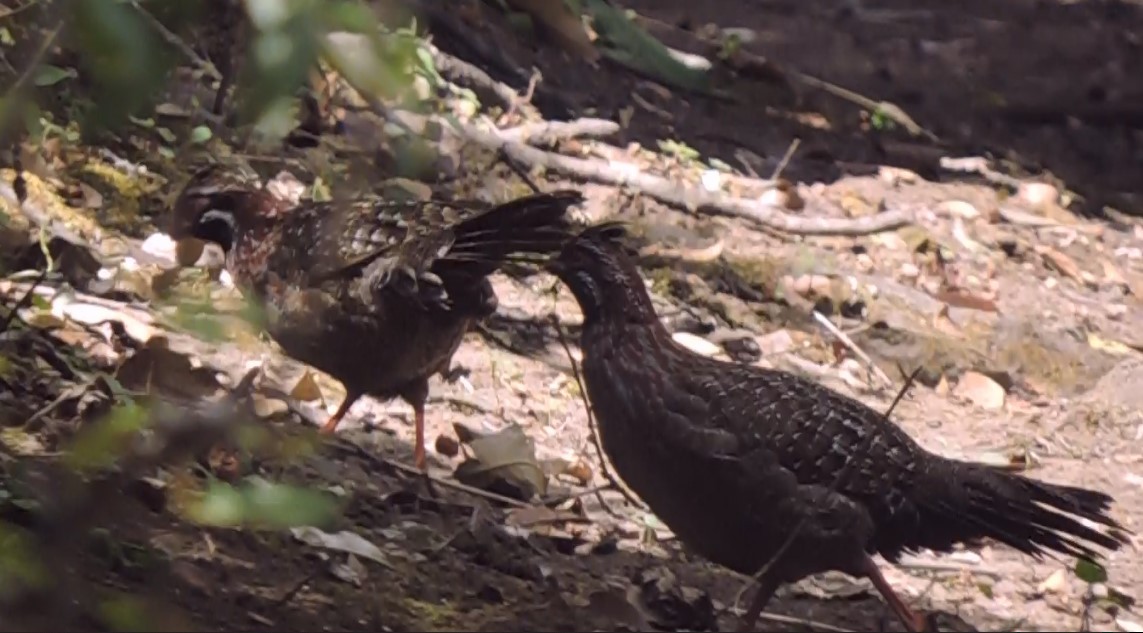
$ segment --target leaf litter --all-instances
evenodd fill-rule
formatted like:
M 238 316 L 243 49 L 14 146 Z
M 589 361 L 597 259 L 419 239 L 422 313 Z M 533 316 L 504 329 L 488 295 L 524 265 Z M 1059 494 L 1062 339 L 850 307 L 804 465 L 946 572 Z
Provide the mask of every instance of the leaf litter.
M 861 349 L 880 346 L 898 351 L 905 347 L 907 364 L 930 363 L 935 355 L 927 348 L 940 342 L 929 331 L 936 328 L 970 342 L 979 323 L 990 330 L 995 326 L 972 312 L 999 314 L 1001 319 L 1024 318 L 1063 336 L 1079 324 L 1088 331 L 1081 341 L 1094 355 L 1083 352 L 1084 373 L 1097 374 L 1111 365 L 1100 355 L 1112 349 L 1118 356 L 1130 356 L 1138 347 L 1123 334 L 1113 333 L 1104 314 L 1096 310 L 1080 310 L 1084 303 L 1067 298 L 1077 293 L 1083 298 L 1112 287 L 1130 290 L 1129 280 L 1139 275 L 1138 266 L 1125 259 L 1121 275 L 1104 272 L 1103 276 L 1095 275 L 1099 244 L 1082 236 L 1096 234 L 1079 231 L 1066 235 L 1065 244 L 1025 227 L 1021 216 L 1006 209 L 995 215 L 987 203 L 971 202 L 958 194 L 957 222 L 939 218 L 926 226 L 939 246 L 889 249 L 878 261 L 856 257 L 860 254 L 810 241 L 814 253 L 838 254 L 835 270 L 816 270 L 812 277 L 824 279 L 829 290 L 810 299 L 826 299 L 841 313 L 856 302 L 852 288 L 869 286 L 844 272 L 869 267 L 864 278 L 879 290 L 876 296 L 859 298 L 872 308 L 906 315 L 895 322 L 876 321 L 881 327 L 854 337 Z M 56 294 L 41 295 L 49 302 L 22 311 L 26 322 L 38 329 L 49 331 L 53 340 L 68 340 L 69 347 L 78 343 L 100 352 L 91 354 L 91 363 L 55 351 L 45 353 L 42 345 L 35 346 L 35 355 L 13 354 L 5 346 L 6 376 L 32 370 L 57 384 L 35 384 L 4 379 L 8 385 L 17 382 L 30 401 L 46 405 L 56 398 L 63 397 L 54 412 L 61 418 L 71 418 L 86 393 L 96 393 L 106 401 L 124 401 L 143 393 L 177 399 L 208 395 L 218 397 L 223 393 L 222 384 L 235 384 L 245 368 L 244 352 L 214 351 L 212 344 L 168 331 L 166 320 L 145 318 L 149 311 L 129 307 L 122 295 L 151 299 L 150 288 L 119 266 L 110 278 L 98 279 L 99 268 L 92 270 L 92 260 L 82 256 L 86 248 L 69 253 L 58 240 L 48 252 L 64 277 L 82 283 L 75 285 L 90 295 L 62 293 L 76 300 L 55 301 Z M 362 573 L 359 551 L 350 553 L 334 574 L 361 588 L 361 595 L 373 595 L 392 588 L 396 596 L 388 606 L 393 613 L 431 614 L 417 618 L 422 626 L 462 622 L 465 614 L 449 613 L 444 604 L 471 601 L 480 596 L 500 596 L 492 602 L 508 600 L 514 608 L 528 606 L 517 594 L 533 599 L 539 585 L 525 583 L 513 586 L 521 577 L 530 578 L 536 565 L 513 564 L 530 556 L 542 556 L 546 570 L 561 558 L 536 553 L 552 546 L 558 551 L 566 544 L 556 531 L 545 533 L 545 526 L 576 525 L 591 516 L 593 526 L 607 525 L 607 514 L 598 511 L 589 495 L 556 509 L 537 504 L 510 510 L 497 520 L 516 529 L 511 540 L 503 541 L 465 522 L 465 534 L 457 538 L 441 556 L 446 560 L 431 562 L 455 573 L 442 572 L 440 578 L 428 575 L 410 582 L 393 577 L 384 566 L 375 573 Z M 1038 375 L 1035 382 L 1021 379 L 1035 373 L 1040 364 L 1024 361 L 1024 366 L 998 367 L 992 362 L 947 357 L 934 365 L 940 382 L 956 384 L 962 396 L 978 375 L 993 382 L 969 398 L 991 413 L 966 412 L 961 404 L 950 401 L 945 393 L 922 393 L 910 412 L 908 404 L 903 415 L 913 432 L 925 437 L 924 419 L 944 426 L 945 432 L 954 427 L 958 438 L 948 440 L 947 448 L 930 432 L 927 438 L 937 449 L 963 447 L 967 458 L 986 452 L 973 437 L 1013 443 L 1037 443 L 1048 447 L 1048 465 L 1058 469 L 1062 459 L 1075 459 L 1076 450 L 1108 452 L 1112 449 L 1083 443 L 1085 433 L 1063 437 L 1068 428 L 1042 428 L 1036 420 L 1058 416 L 1062 407 L 1051 400 L 1057 385 L 1050 380 L 1067 383 L 1068 376 Z M 515 407 L 491 407 L 487 410 L 508 410 L 520 415 L 521 424 L 512 424 L 492 433 L 469 432 L 464 438 L 464 456 L 454 475 L 474 487 L 488 490 L 505 489 L 517 498 L 533 501 L 552 496 L 552 481 L 570 462 L 567 448 L 583 438 L 578 419 L 583 413 L 568 411 L 578 406 L 576 398 L 569 398 L 565 410 L 546 411 L 547 420 L 530 410 L 526 413 Z M 641 575 L 645 569 L 668 570 L 660 559 L 628 554 L 645 551 L 641 543 L 644 526 L 658 533 L 652 517 L 627 519 L 638 527 L 617 532 L 637 535 L 625 539 L 607 555 L 602 547 L 568 565 L 568 570 L 556 564 L 554 573 L 540 573 L 547 580 L 562 583 L 561 594 L 582 594 L 584 574 L 620 576 L 623 588 L 598 590 L 587 586 L 588 605 L 595 604 L 611 618 L 640 631 L 652 623 L 663 628 L 699 628 L 709 625 L 692 606 L 678 612 L 687 617 L 670 617 L 654 613 L 646 604 L 662 602 L 646 595 L 678 593 L 670 582 Z M 347 515 L 360 524 L 351 531 L 320 532 L 329 537 L 361 533 L 357 538 L 379 549 L 378 544 L 415 530 L 399 509 L 386 507 L 375 499 L 395 499 L 400 495 L 384 496 L 393 492 L 394 478 L 376 471 L 376 464 L 336 465 L 334 471 L 347 479 L 350 498 Z M 251 543 L 241 533 L 215 528 L 207 531 L 222 550 L 259 560 L 259 565 L 228 572 L 237 575 L 238 588 L 213 589 L 221 593 L 245 591 L 244 586 L 257 586 L 278 572 L 297 572 L 298 568 L 282 559 L 305 559 L 304 552 L 291 545 Z M 698 279 L 672 277 L 659 288 L 670 306 L 677 307 L 683 292 L 702 293 L 698 281 L 711 280 L 715 291 L 711 295 L 714 317 L 759 339 L 769 334 L 769 325 L 751 317 L 764 302 L 752 300 L 746 313 L 736 314 L 730 309 L 732 294 L 705 273 L 688 272 Z M 846 365 L 844 380 L 839 379 L 845 360 L 822 348 L 822 334 L 811 325 L 794 320 L 781 325 L 801 335 L 803 330 L 811 344 L 799 350 L 788 344 L 771 359 L 780 364 L 796 354 L 815 355 L 812 366 L 822 377 L 846 388 L 876 393 L 875 384 L 857 368 Z M 216 487 L 206 513 L 198 518 L 212 524 L 240 525 L 249 522 L 240 500 L 259 485 L 229 485 Z M 1022 186 L 1016 201 L 1025 208 L 1020 214 L 1041 213 L 1042 226 L 1076 225 L 1058 192 L 1048 192 L 1042 187 Z M 707 587 L 722 591 L 728 580 L 698 563 L 670 564 L 671 569 L 685 570 L 686 588 Z M 285 392 L 300 401 L 324 401 L 316 378 L 307 372 Z M 546 393 L 540 389 L 530 389 L 530 371 L 550 379 L 549 371 L 537 364 L 526 364 L 521 374 L 500 379 L 521 393 Z M 901 203 L 893 196 L 932 195 L 932 184 L 915 177 L 884 196 L 888 203 Z M 994 247 L 1010 237 L 1014 231 L 1033 244 L 1030 257 L 1020 260 Z M 697 327 L 680 337 L 712 354 L 722 354 L 712 334 Z M 474 574 L 493 566 L 503 577 L 494 577 L 495 590 L 468 591 Z M 745 253 L 756 253 L 760 243 L 742 243 L 742 236 L 754 233 L 748 229 L 726 237 L 724 250 Z M 276 419 L 287 417 L 272 396 L 253 398 L 256 411 L 261 401 L 263 417 Z M 498 385 L 478 377 L 477 397 L 508 400 Z M 463 424 L 453 412 L 430 411 L 438 428 L 450 424 L 460 436 Z M 1037 310 L 1045 304 L 1041 297 L 1050 295 L 1061 308 L 1047 307 L 1042 315 L 1027 311 L 1013 315 L 1011 308 L 1027 305 Z M 465 350 L 465 359 L 477 367 L 488 367 L 487 349 Z M 77 189 L 78 207 L 93 208 L 96 198 L 82 186 Z M 412 523 L 420 526 L 449 520 L 423 510 Z M 993 280 L 1010 287 L 1019 286 L 1012 300 L 990 287 Z M 1003 559 L 1012 578 L 1022 578 L 1023 562 Z M 650 207 L 665 222 L 675 222 L 682 217 L 674 211 Z M 497 280 L 508 303 L 511 295 L 533 296 Z M 272 512 L 281 496 L 266 492 L 269 498 L 255 503 Z M 890 376 L 895 368 L 882 353 L 870 353 Z M 1004 610 L 1002 587 L 984 604 Z M 1127 424 L 1123 417 L 1089 426 L 1102 433 L 1110 425 Z M 6 281 L 0 292 L 8 300 L 21 289 Z M 52 442 L 27 443 L 30 451 L 51 451 Z M 1016 377 L 1013 384 L 1000 385 L 993 377 L 1009 372 Z M 668 538 L 655 540 L 659 549 L 678 554 Z M 841 612 L 846 617 L 860 617 L 861 610 L 848 603 Z M 1099 582 L 1100 575 L 1076 568 L 1072 573 Z M 175 253 L 178 260 L 199 260 L 202 253 Z M 608 538 L 601 529 L 584 532 L 601 543 Z M 906 320 L 917 315 L 929 315 L 920 328 Z M 1108 242 L 1108 248 L 1131 248 L 1131 242 Z M 1129 618 L 1117 617 L 1120 628 L 1131 631 Z M 456 586 L 439 589 L 424 586 L 452 581 Z M 201 535 L 192 533 L 185 535 L 187 548 Z M 1111 578 L 1122 572 L 1123 562 L 1117 561 Z M 142 517 L 140 524 L 154 524 L 154 517 Z M 126 427 L 132 418 L 120 411 Z M 428 501 L 418 500 L 422 508 L 433 507 Z M 300 624 L 307 614 L 293 613 Z M 800 192 L 800 197 L 813 200 L 816 196 Z M 305 548 L 331 548 L 310 543 Z M 325 588 L 332 595 L 340 595 L 335 588 Z M 40 419 L 46 421 L 55 415 L 41 414 Z M 1121 240 L 1117 235 L 1097 239 Z M 546 624 L 551 621 L 543 617 L 536 622 Z M 1112 295 L 1113 304 L 1124 298 Z M 832 188 L 844 191 L 846 183 Z M 853 199 L 868 200 L 863 196 L 849 196 Z M 1033 295 L 1017 294 L 1032 289 Z M 97 381 L 88 379 L 103 372 Z M 565 20 L 563 28 L 575 26 Z M 364 407 L 374 414 L 377 407 Z M 262 523 L 275 524 L 262 516 Z M 2 340 L 7 347 L 12 336 Z M 647 67 L 646 60 L 634 64 Z M 566 417 L 578 421 L 568 425 Z M 989 344 L 1005 342 L 994 338 Z M 929 313 L 930 304 L 939 308 Z M 393 433 L 403 436 L 402 428 Z

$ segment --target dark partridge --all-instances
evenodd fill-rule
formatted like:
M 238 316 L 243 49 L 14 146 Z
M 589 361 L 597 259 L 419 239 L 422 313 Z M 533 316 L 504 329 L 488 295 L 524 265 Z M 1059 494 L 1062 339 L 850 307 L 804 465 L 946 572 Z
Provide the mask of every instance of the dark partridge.
M 1107 514 L 1112 497 L 1091 490 L 1042 482 L 984 465 L 947 459 L 928 452 L 882 414 L 853 399 L 790 373 L 712 359 L 692 352 L 675 343 L 657 317 L 637 268 L 624 249 L 622 225 L 608 222 L 585 230 L 548 266 L 572 291 L 583 312 L 582 371 L 603 447 L 618 474 L 690 548 L 714 562 L 745 574 L 758 575 L 759 587 L 741 624 L 747 631 L 780 585 L 831 569 L 870 579 L 908 631 L 926 631 L 926 620 L 913 613 L 889 586 L 872 558 L 875 553 L 894 563 L 902 554 L 924 548 L 947 553 L 957 544 L 993 539 L 1037 558 L 1051 552 L 1096 560 L 1100 549 L 1115 550 L 1128 542 L 1128 532 Z

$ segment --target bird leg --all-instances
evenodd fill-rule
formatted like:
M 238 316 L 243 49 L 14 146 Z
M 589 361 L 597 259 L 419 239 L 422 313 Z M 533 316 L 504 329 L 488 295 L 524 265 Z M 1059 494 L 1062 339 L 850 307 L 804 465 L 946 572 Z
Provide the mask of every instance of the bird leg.
M 353 391 L 347 390 L 346 396 L 341 404 L 336 411 L 321 428 L 319 432 L 324 435 L 330 435 L 334 433 L 341 420 L 346 414 L 350 408 L 361 396 L 361 394 Z
M 912 611 L 896 593 L 882 574 L 872 557 L 866 555 L 863 565 L 863 572 L 886 601 L 896 616 L 909 633 L 925 633 L 936 630 L 930 627 L 928 619 Z
M 762 611 L 775 594 L 780 584 L 768 574 L 764 574 L 757 579 L 758 586 L 746 612 L 740 619 L 737 631 L 743 633 L 750 631 L 759 617 Z
M 413 458 L 414 466 L 423 472 L 427 472 L 427 464 L 424 443 L 425 439 L 424 420 L 424 399 L 419 399 L 412 403 L 414 411 L 415 439 Z
M 434 499 L 438 497 L 427 468 L 427 463 L 425 447 L 425 406 L 428 396 L 428 380 L 423 380 L 413 386 L 401 395 L 412 407 L 414 411 L 415 441 L 413 459 L 414 465 L 422 474 L 422 480 L 430 496 Z

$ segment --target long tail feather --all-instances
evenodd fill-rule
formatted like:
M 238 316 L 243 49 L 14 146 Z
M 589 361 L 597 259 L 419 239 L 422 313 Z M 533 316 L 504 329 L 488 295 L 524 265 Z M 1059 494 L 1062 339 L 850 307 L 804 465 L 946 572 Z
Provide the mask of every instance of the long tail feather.
M 566 215 L 570 207 L 583 201 L 582 194 L 571 189 L 523 197 L 492 208 L 487 212 L 465 220 L 455 227 L 455 243 L 438 259 L 438 265 L 462 264 L 475 267 L 471 272 L 477 275 L 489 274 L 505 261 L 522 256 L 543 256 L 557 253 L 573 234 Z
M 1052 552 L 1095 560 L 1101 556 L 1096 549 L 1116 550 L 1130 542 L 1128 530 L 1107 513 L 1114 499 L 1103 493 L 1077 487 L 1046 483 L 988 466 L 948 460 L 941 460 L 932 464 L 924 484 L 915 491 L 912 500 L 920 512 L 919 532 L 910 544 L 946 552 L 954 543 L 991 538 L 1032 556 L 1040 557 Z

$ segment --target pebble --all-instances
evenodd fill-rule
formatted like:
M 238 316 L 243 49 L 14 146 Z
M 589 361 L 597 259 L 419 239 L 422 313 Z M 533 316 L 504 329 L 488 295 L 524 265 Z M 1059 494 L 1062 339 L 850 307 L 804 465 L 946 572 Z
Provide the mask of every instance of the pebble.
M 954 395 L 969 401 L 986 410 L 997 410 L 1003 408 L 1006 397 L 1006 392 L 1002 386 L 987 376 L 978 372 L 968 371 L 961 378 L 953 392 Z
M 1039 182 L 1025 182 L 1020 185 L 1016 193 L 1016 197 L 1024 203 L 1033 207 L 1038 207 L 1058 204 L 1059 200 L 1059 190 L 1051 184 Z
M 947 200 L 938 205 L 937 210 L 944 214 L 966 220 L 971 220 L 980 217 L 981 213 L 976 207 L 967 201 L 959 200 Z

